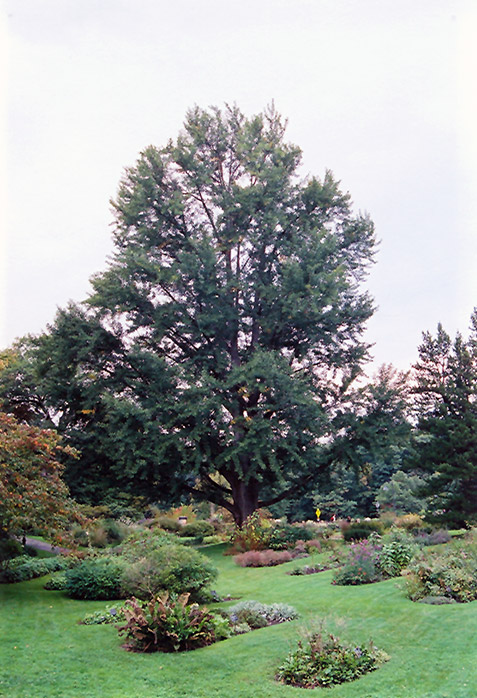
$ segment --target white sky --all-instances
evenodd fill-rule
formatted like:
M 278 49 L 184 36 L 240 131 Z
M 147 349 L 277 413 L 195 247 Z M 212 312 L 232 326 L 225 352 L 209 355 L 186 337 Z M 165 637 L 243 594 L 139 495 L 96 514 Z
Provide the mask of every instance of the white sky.
M 374 342 L 374 360 L 406 368 L 416 359 L 422 330 L 434 330 L 440 320 L 449 332 L 466 331 L 470 314 L 477 301 L 477 202 L 477 143 L 474 133 L 477 120 L 477 41 L 477 4 L 471 0 L 47 0 L 0 0 L 0 60 L 2 64 L 0 132 L 5 154 L 0 172 L 3 179 L 0 221 L 4 233 L 1 278 L 0 348 L 9 345 L 16 337 L 42 331 L 69 299 L 81 301 L 88 295 L 90 275 L 105 268 L 107 255 L 112 251 L 109 199 L 114 196 L 124 167 L 134 164 L 140 150 L 151 143 L 159 146 L 176 137 L 188 108 L 236 102 L 248 116 L 262 110 L 272 99 L 289 122 L 288 139 L 303 148 L 304 172 L 322 177 L 328 167 L 352 196 L 356 209 L 369 211 L 382 243 L 368 285 L 379 308 L 369 325 L 368 340 Z

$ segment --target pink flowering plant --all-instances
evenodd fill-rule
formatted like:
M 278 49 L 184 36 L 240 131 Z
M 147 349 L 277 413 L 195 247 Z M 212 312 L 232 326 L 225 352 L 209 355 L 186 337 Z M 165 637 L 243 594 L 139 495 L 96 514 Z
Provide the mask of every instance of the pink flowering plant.
M 333 579 L 333 584 L 342 585 L 354 585 L 370 583 L 383 579 L 379 563 L 379 557 L 381 546 L 371 543 L 367 539 L 351 545 L 345 557 L 342 561 L 342 566 L 336 570 Z

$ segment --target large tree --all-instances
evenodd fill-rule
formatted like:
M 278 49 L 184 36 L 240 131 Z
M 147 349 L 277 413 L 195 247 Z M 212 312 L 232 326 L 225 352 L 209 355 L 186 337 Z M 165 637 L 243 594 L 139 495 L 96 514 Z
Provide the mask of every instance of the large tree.
M 323 179 L 299 180 L 300 150 L 284 141 L 285 124 L 273 108 L 249 120 L 235 106 L 224 111 L 194 109 L 188 113 L 183 132 L 163 149 L 148 147 L 134 166 L 126 171 L 114 202 L 116 251 L 108 270 L 94 278 L 94 292 L 89 301 L 103 323 L 120 341 L 130 369 L 123 399 L 153 411 L 156 431 L 162 435 L 162 457 L 181 474 L 190 492 L 229 508 L 239 525 L 259 506 L 266 506 L 300 489 L 325 465 L 324 442 L 330 435 L 330 418 L 367 355 L 367 346 L 360 340 L 366 321 L 373 312 L 372 302 L 360 286 L 373 253 L 374 237 L 373 224 L 366 215 L 353 215 L 349 195 L 343 194 L 329 171 Z M 150 405 L 150 387 L 159 381 L 166 388 L 156 405 Z
M 419 360 L 415 367 L 415 379 L 416 409 L 418 420 L 415 442 L 415 455 L 410 465 L 426 474 L 427 480 L 422 492 L 429 497 L 430 517 L 459 525 L 477 521 L 477 314 L 475 310 L 472 316 L 470 337 L 466 341 L 459 333 L 453 341 L 440 324 L 434 337 L 427 331 L 419 348 Z
M 224 111 L 191 109 L 179 138 L 163 148 L 148 147 L 125 173 L 113 204 L 115 252 L 106 272 L 96 275 L 84 320 L 91 328 L 86 334 L 101 339 L 99 353 L 84 336 L 78 343 L 92 351 L 75 351 L 71 381 L 101 400 L 83 409 L 106 410 L 107 418 L 100 420 L 110 441 L 112 458 L 124 459 L 129 448 L 128 478 L 145 478 L 152 500 L 174 487 L 228 508 L 239 525 L 256 509 L 305 490 L 328 465 L 336 415 L 350 409 L 347 393 L 367 357 L 368 347 L 361 338 L 366 322 L 373 312 L 373 303 L 361 286 L 372 258 L 375 243 L 373 225 L 367 215 L 353 214 L 350 200 L 328 170 L 323 179 L 299 177 L 301 151 L 284 140 L 285 124 L 273 108 L 249 120 L 235 106 Z M 65 408 L 72 403 L 65 395 Z

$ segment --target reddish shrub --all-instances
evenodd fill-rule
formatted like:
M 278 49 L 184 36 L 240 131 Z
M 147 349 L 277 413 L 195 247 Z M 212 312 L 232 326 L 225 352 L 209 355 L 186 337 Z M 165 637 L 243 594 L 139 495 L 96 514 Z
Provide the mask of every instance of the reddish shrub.
M 321 552 L 322 547 L 321 542 L 319 539 L 313 539 L 306 542 L 306 548 L 309 553 L 314 552 Z
M 291 561 L 293 559 L 293 555 L 288 551 L 277 551 L 268 549 L 270 550 L 256 551 L 249 551 L 237 555 L 233 558 L 237 564 L 243 567 L 255 567 L 272 566 Z

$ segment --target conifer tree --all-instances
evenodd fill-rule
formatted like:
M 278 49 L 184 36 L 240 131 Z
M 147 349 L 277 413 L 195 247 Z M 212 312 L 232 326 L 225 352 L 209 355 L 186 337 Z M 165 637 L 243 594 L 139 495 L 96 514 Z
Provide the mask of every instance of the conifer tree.
M 474 310 L 471 320 L 471 335 L 467 341 L 458 333 L 454 342 L 439 323 L 435 337 L 426 332 L 419 350 L 419 362 L 415 365 L 416 388 L 416 409 L 418 417 L 418 427 L 415 440 L 415 455 L 410 465 L 428 475 L 427 484 L 421 492 L 429 497 L 430 517 L 457 525 L 462 525 L 475 521 L 477 517 L 477 315 Z

